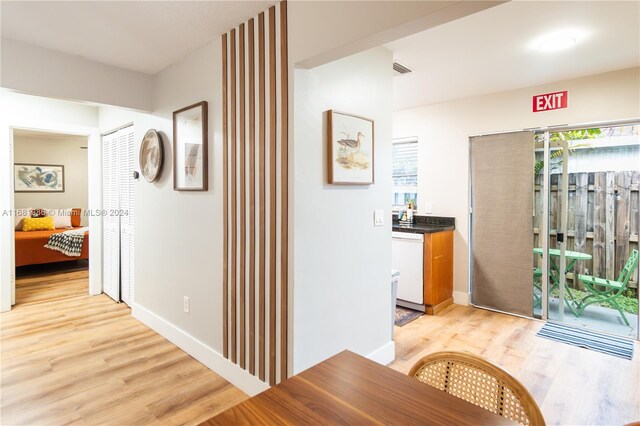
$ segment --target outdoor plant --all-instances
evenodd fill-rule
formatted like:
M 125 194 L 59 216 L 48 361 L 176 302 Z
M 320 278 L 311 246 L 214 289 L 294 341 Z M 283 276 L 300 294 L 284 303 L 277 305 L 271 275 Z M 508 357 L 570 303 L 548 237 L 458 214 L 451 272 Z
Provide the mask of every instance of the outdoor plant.
M 572 130 L 564 132 L 556 132 L 550 133 L 550 142 L 569 141 L 568 152 L 569 155 L 573 154 L 578 148 L 588 148 L 593 146 L 587 143 L 574 143 L 570 141 L 575 141 L 590 139 L 594 139 L 601 135 L 602 133 L 601 129 L 597 128 L 589 129 Z M 550 155 L 550 161 L 558 159 L 554 164 L 555 165 L 561 164 L 563 155 L 563 148 L 559 148 Z M 534 173 L 536 176 L 541 174 L 544 168 L 544 159 L 540 159 L 535 162 L 534 169 Z M 537 135 L 538 142 L 542 135 Z

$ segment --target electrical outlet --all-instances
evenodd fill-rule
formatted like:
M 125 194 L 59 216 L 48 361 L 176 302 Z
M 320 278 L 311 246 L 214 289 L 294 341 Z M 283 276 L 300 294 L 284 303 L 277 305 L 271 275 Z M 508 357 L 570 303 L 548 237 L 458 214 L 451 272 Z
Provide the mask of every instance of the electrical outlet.
M 374 226 L 376 227 L 383 226 L 384 222 L 384 210 L 374 210 Z
M 183 305 L 183 307 L 184 313 L 189 314 L 190 312 L 190 299 L 188 296 L 184 296 Z
M 425 213 L 427 214 L 431 214 L 432 212 L 432 204 L 430 203 L 426 203 L 425 206 Z

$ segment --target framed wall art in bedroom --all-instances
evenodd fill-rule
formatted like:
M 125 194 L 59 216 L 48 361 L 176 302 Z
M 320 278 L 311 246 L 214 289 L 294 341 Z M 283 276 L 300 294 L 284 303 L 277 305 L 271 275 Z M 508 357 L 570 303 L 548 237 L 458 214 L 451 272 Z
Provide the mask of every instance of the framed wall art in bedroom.
M 25 192 L 64 192 L 64 165 L 31 164 L 21 163 L 16 163 L 14 166 L 14 189 L 16 193 Z

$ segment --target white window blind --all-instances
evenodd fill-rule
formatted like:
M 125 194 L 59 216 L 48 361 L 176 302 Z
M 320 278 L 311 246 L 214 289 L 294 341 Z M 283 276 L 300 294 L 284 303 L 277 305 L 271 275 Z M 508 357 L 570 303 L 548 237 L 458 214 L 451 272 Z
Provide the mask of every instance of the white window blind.
M 417 138 L 407 138 L 394 140 L 392 147 L 392 155 L 393 163 L 392 167 L 393 175 L 393 206 L 404 206 L 411 200 L 417 201 L 418 173 L 418 144 Z

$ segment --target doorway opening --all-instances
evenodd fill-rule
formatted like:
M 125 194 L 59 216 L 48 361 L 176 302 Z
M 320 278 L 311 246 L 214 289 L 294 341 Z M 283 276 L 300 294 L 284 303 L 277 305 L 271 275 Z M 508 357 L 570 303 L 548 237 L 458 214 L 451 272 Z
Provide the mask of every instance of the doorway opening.
M 14 238 L 15 283 L 22 287 L 15 301 L 16 305 L 43 297 L 40 283 L 45 282 L 56 282 L 59 277 L 75 276 L 89 278 L 89 219 L 87 214 L 89 206 L 89 180 L 88 136 L 67 133 L 15 128 L 13 132 L 13 174 Z

